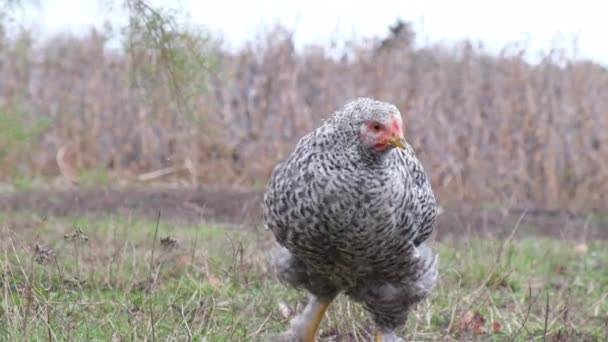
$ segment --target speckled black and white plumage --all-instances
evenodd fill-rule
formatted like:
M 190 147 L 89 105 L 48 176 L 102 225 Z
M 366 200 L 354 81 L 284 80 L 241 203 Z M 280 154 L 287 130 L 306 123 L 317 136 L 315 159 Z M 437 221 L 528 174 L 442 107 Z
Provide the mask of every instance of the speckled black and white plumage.
M 422 166 L 411 149 L 392 149 L 385 153 L 377 153 L 361 144 L 360 130 L 363 123 L 370 120 L 383 120 L 392 116 L 402 118 L 397 108 L 390 104 L 366 98 L 358 98 L 349 102 L 319 127 L 302 138 L 291 155 L 274 169 L 264 197 L 264 219 L 267 226 L 274 234 L 279 245 L 273 253 L 272 261 L 280 279 L 291 286 L 305 289 L 318 298 L 331 300 L 339 293 L 344 293 L 352 299 L 363 304 L 380 328 L 391 330 L 404 324 L 410 309 L 430 294 L 437 280 L 437 257 L 424 242 L 432 232 L 436 216 L 436 203 L 433 192 Z

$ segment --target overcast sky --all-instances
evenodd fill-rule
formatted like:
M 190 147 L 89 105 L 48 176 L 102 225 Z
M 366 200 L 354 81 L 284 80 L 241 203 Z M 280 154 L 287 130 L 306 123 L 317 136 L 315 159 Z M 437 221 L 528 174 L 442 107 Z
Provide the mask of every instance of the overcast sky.
M 235 48 L 275 22 L 280 22 L 287 27 L 296 29 L 295 39 L 298 47 L 310 43 L 327 43 L 331 37 L 343 38 L 381 36 L 386 35 L 388 25 L 394 22 L 397 17 L 412 22 L 422 41 L 453 41 L 466 38 L 482 41 L 489 50 L 496 51 L 510 42 L 526 42 L 532 51 L 546 51 L 552 44 L 571 48 L 573 39 L 577 36 L 578 56 L 588 58 L 608 65 L 608 21 L 606 17 L 608 10 L 601 0 L 552 1 L 534 0 L 485 1 L 481 0 L 406 0 L 402 1 L 376 0 L 371 1 L 321 0 L 296 1 L 274 0 L 249 1 L 245 0 L 229 0 L 209 1 L 183 0 L 179 1 L 157 0 L 151 4 L 173 7 L 182 5 L 189 13 L 192 21 L 205 25 L 221 35 Z M 122 0 L 40 0 L 40 10 L 26 10 L 25 22 L 36 25 L 42 34 L 46 35 L 63 30 L 68 30 L 79 33 L 91 25 L 99 26 L 108 18 L 120 19 L 122 13 L 116 8 L 110 10 L 107 4 L 113 2 L 121 4 Z

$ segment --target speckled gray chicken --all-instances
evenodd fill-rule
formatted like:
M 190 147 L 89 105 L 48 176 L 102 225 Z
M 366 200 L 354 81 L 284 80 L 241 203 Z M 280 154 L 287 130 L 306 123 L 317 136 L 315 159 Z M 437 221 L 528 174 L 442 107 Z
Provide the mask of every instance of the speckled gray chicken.
M 361 304 L 371 315 L 377 326 L 376 341 L 400 341 L 394 331 L 405 324 L 408 314 L 419 302 L 428 297 L 436 284 L 438 272 L 438 258 L 425 243 L 432 231 L 437 213 L 436 200 L 422 165 L 403 136 L 402 115 L 394 105 L 368 98 L 358 98 L 348 102 L 319 127 L 302 138 L 291 155 L 274 169 L 264 197 L 264 221 L 276 238 L 277 247 L 272 253 L 272 264 L 280 280 L 290 286 L 307 290 L 311 296 L 305 310 L 292 320 L 288 331 L 281 335 L 280 339 L 294 341 L 314 341 L 319 324 L 332 300 L 340 293 Z

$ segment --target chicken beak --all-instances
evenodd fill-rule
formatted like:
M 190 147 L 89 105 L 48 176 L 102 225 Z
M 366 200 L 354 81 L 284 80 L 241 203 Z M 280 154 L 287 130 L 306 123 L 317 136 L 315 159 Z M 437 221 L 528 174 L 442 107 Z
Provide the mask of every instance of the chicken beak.
M 396 137 L 391 137 L 386 140 L 386 144 L 387 143 L 395 147 L 401 148 L 402 149 L 409 149 L 409 144 L 407 143 L 403 137 L 394 136 Z

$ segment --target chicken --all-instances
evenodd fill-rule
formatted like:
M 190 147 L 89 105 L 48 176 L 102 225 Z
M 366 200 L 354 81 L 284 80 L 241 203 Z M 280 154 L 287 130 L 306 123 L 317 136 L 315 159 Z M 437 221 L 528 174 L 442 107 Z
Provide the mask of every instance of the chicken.
M 438 259 L 425 242 L 432 232 L 437 213 L 436 201 L 423 167 L 404 138 L 401 113 L 394 105 L 369 98 L 357 98 L 348 102 L 319 127 L 302 138 L 288 158 L 273 169 L 264 197 L 264 223 L 276 238 L 277 246 L 272 252 L 271 262 L 280 281 L 291 287 L 305 289 L 309 294 L 309 301 L 302 313 L 291 320 L 289 330 L 281 335 L 284 340 L 313 342 L 319 325 L 331 302 L 341 293 L 361 305 L 371 316 L 377 327 L 375 341 L 402 341 L 394 331 L 405 324 L 409 312 L 421 301 L 429 296 L 436 285 L 438 274 Z

